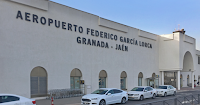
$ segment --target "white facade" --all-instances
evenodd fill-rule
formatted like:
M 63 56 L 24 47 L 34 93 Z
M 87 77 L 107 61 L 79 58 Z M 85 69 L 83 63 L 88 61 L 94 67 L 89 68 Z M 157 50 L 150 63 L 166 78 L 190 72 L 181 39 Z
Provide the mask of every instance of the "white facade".
M 194 74 L 197 81 L 200 74 L 200 66 L 198 63 L 198 56 L 200 56 L 200 51 L 196 51 L 196 40 L 180 32 L 166 35 L 157 35 L 128 26 L 111 21 L 92 14 L 87 13 L 82 11 L 46 0 L 35 0 L 34 2 L 30 0 L 1 0 L 0 3 L 0 49 L 1 47 L 0 54 L 0 93 L 11 93 L 21 95 L 27 97 L 31 97 L 31 88 L 30 84 L 31 72 L 35 67 L 41 67 L 45 69 L 47 74 L 47 89 L 59 89 L 70 88 L 70 74 L 72 70 L 76 68 L 80 70 L 82 74 L 80 79 L 85 81 L 86 93 L 89 93 L 99 88 L 99 75 L 100 71 L 105 70 L 107 74 L 106 83 L 106 87 L 113 88 L 120 88 L 120 76 L 123 71 L 125 71 L 127 75 L 126 82 L 126 89 L 129 90 L 138 85 L 138 76 L 141 71 L 143 75 L 142 82 L 143 86 L 147 85 L 147 78 L 151 77 L 154 72 L 159 78 L 159 84 L 163 84 L 164 80 L 164 72 L 169 71 L 181 72 L 183 80 L 183 87 L 187 87 L 187 76 L 188 74 L 191 82 Z M 94 45 L 93 41 L 96 41 L 96 45 Z M 181 82 L 177 79 L 177 83 Z M 184 61 L 184 55 L 185 57 L 185 64 Z

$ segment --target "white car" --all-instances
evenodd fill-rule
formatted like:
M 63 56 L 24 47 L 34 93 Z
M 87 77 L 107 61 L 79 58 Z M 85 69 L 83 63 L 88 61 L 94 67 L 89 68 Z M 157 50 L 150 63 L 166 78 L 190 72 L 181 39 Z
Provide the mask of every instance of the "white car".
M 10 94 L 0 94 L 0 105 L 36 105 L 36 101 L 33 99 L 26 98 L 21 96 Z
M 176 88 L 172 87 L 174 86 L 168 85 L 161 85 L 155 90 L 157 90 L 157 94 L 158 96 L 162 96 L 166 97 L 168 95 L 176 95 Z
M 109 104 L 122 103 L 122 104 L 126 103 L 127 100 L 128 102 L 128 96 L 127 92 L 119 89 L 111 88 L 101 88 L 97 90 L 90 94 L 84 95 L 81 100 L 81 104 L 94 105 L 105 105 Z
M 155 98 L 157 94 L 156 90 L 151 87 L 147 86 L 139 86 L 132 89 L 132 90 L 128 92 L 128 97 L 131 101 L 131 99 L 134 100 L 142 100 L 146 98 Z

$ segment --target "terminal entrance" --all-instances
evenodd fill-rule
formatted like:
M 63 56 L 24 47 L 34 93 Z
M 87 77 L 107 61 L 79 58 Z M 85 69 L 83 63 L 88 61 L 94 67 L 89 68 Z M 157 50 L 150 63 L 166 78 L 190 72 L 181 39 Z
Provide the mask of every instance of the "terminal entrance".
M 164 85 L 171 85 L 176 88 L 176 78 L 177 72 L 164 72 Z
M 159 76 L 154 73 L 153 72 L 152 77 L 148 78 L 147 79 L 147 86 L 152 86 L 150 87 L 157 88 L 159 85 Z

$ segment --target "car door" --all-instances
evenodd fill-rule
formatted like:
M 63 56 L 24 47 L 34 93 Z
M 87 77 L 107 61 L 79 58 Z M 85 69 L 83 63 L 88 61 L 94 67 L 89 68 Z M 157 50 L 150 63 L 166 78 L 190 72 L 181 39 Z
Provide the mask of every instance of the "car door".
M 174 87 L 170 86 L 170 91 L 172 96 L 174 93 Z
M 106 100 L 106 104 L 113 104 L 115 99 L 114 100 L 115 96 L 114 98 L 115 95 L 113 90 L 111 90 L 107 93 Z M 109 95 L 107 94 L 112 93 Z
M 0 96 L 0 103 L 3 103 L 3 105 L 21 105 L 20 102 L 20 98 L 15 96 L 11 96 L 5 95 L 4 96 Z
M 115 95 L 114 98 L 115 96 L 114 100 L 115 98 L 114 102 L 117 103 L 121 102 L 122 96 L 122 91 L 117 89 L 112 90 L 114 91 Z
M 167 95 L 171 95 L 172 93 L 170 87 L 171 86 L 167 86 Z
M 148 87 L 144 88 L 144 98 L 148 98 L 149 96 Z
M 153 88 L 149 87 L 148 86 L 149 96 L 149 97 L 153 97 L 154 91 L 153 93 Z

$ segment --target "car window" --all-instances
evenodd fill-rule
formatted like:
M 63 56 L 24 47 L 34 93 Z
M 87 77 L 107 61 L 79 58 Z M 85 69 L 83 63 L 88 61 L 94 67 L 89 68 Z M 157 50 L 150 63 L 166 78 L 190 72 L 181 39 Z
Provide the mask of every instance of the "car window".
M 112 90 L 111 89 L 108 93 L 114 94 L 114 91 Z
M 105 94 L 108 90 L 107 90 L 100 89 L 96 90 L 90 94 Z
M 132 91 L 143 91 L 145 89 L 143 88 L 136 87 L 131 90 Z
M 170 89 L 174 89 L 174 87 L 172 86 L 170 86 Z
M 12 96 L 0 96 L 0 103 L 4 103 L 9 102 L 17 101 L 21 98 L 18 97 Z
M 168 86 L 168 89 L 170 89 L 170 86 Z
M 146 90 L 147 91 L 148 91 L 148 87 L 144 89 Z
M 148 88 L 149 91 L 153 90 L 153 88 L 149 87 Z
M 114 93 L 121 93 L 123 91 L 115 89 L 114 90 L 113 89 Z
M 167 86 L 159 86 L 158 89 L 167 89 Z

